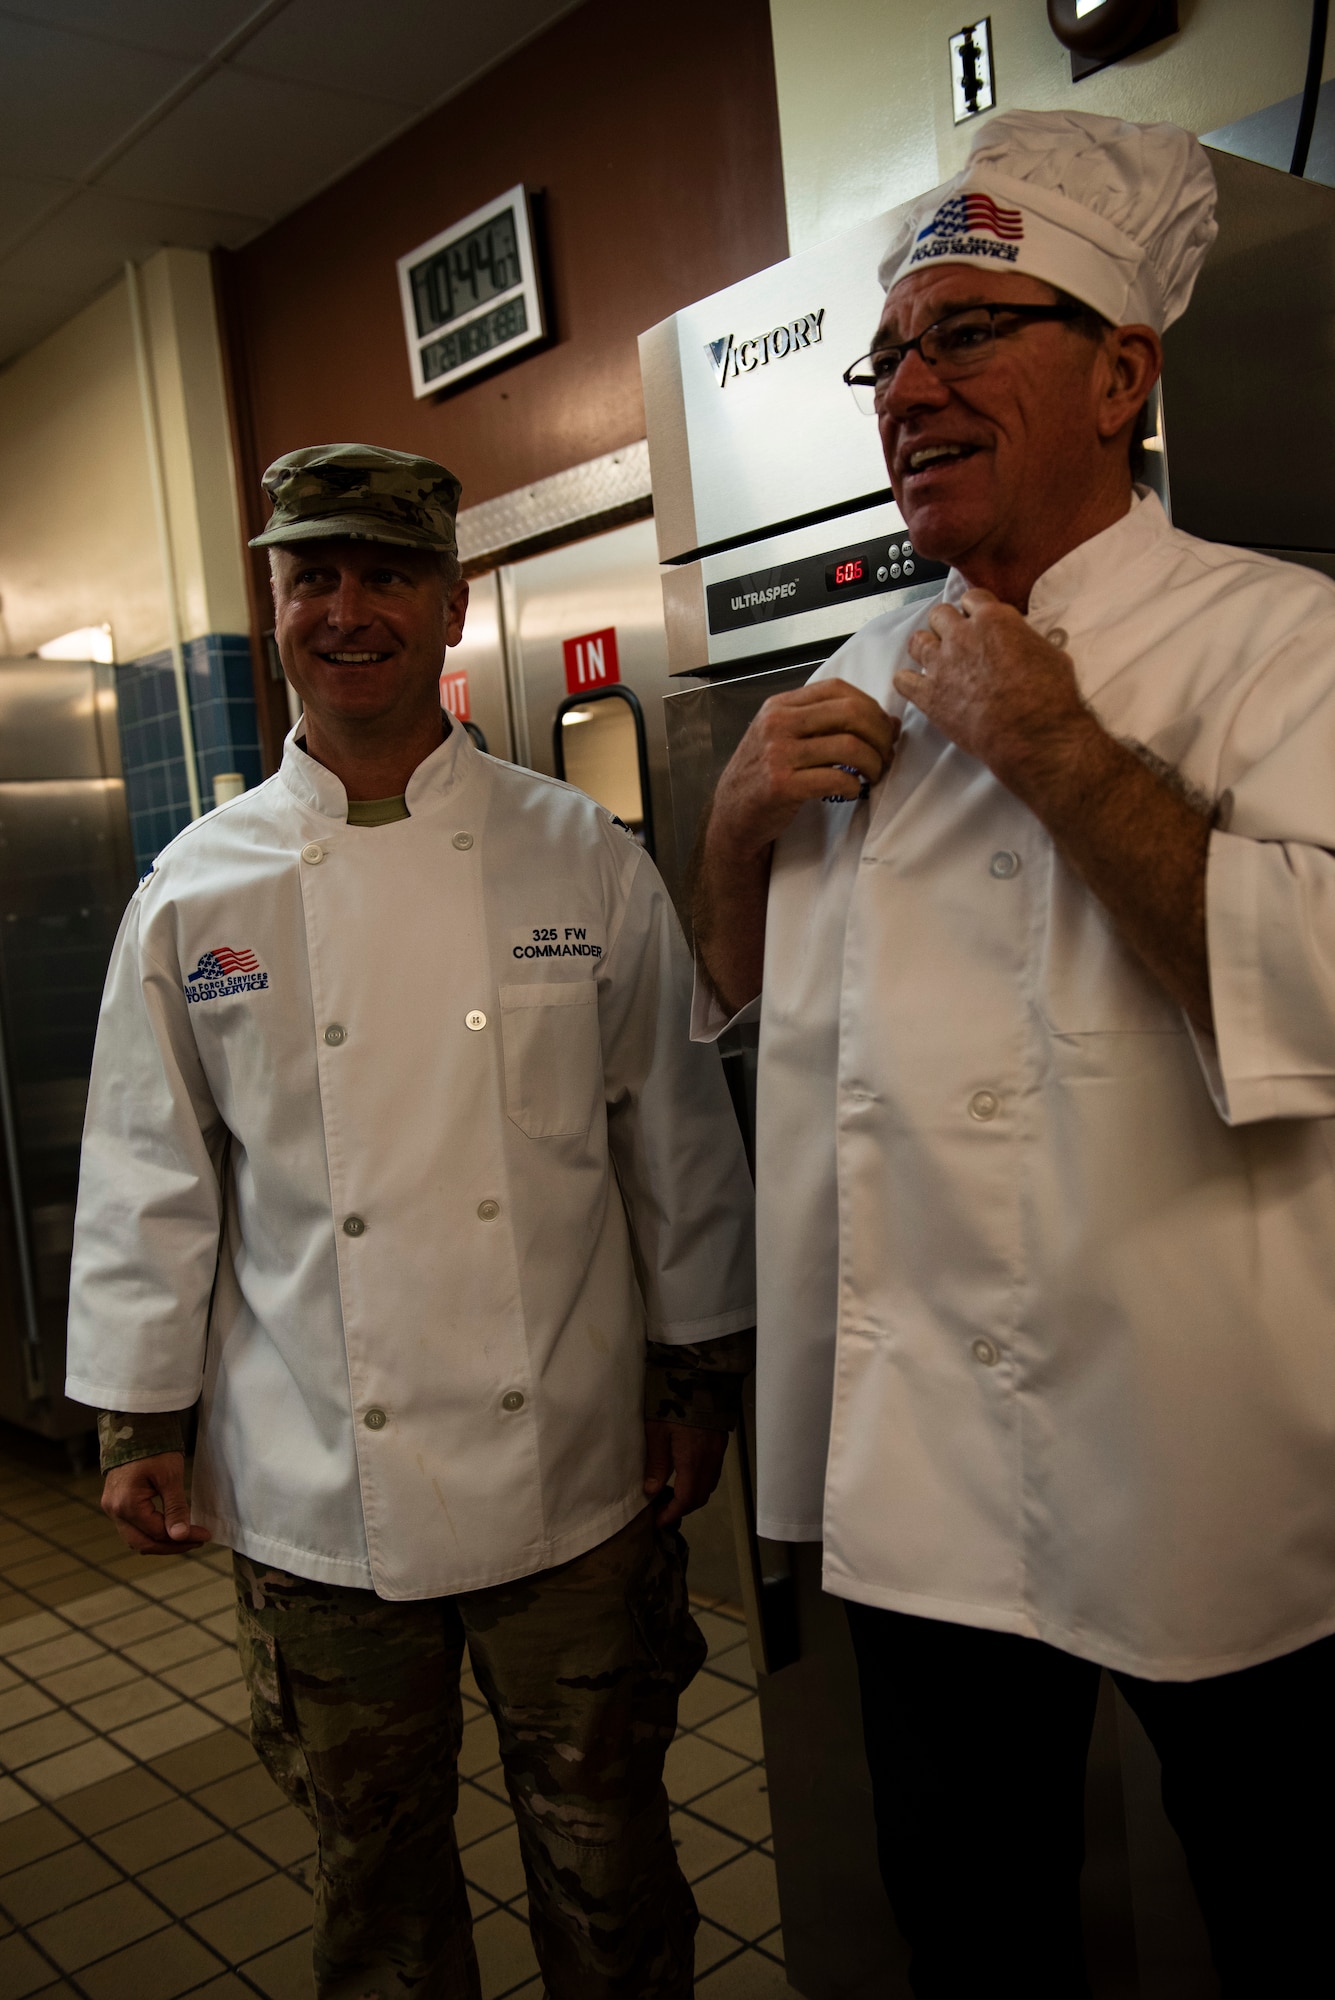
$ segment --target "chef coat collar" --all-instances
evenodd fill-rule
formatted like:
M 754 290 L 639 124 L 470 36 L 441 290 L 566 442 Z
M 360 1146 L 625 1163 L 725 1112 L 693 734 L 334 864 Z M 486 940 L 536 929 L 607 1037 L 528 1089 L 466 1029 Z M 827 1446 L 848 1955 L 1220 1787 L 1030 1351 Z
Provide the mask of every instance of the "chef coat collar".
M 1129 570 L 1152 556 L 1172 529 L 1156 494 L 1149 487 L 1135 486 L 1129 510 L 1121 519 L 1068 552 L 1037 579 L 1030 593 L 1028 621 L 1043 636 L 1059 631 L 1071 638 L 1100 624 L 1104 601 L 1126 602 Z M 1091 697 L 1124 664 L 1115 658 L 1090 664 L 1077 654 L 1076 661 L 1081 694 Z M 941 597 L 945 603 L 957 603 L 969 586 L 960 573 L 951 569 Z
M 405 797 L 410 817 L 427 812 L 441 802 L 476 770 L 479 753 L 462 725 L 451 718 L 449 732 L 438 748 L 419 764 L 408 782 Z M 345 787 L 335 774 L 308 754 L 303 740 L 305 723 L 302 715 L 285 738 L 279 777 L 300 803 L 331 819 L 347 821 L 348 803 Z

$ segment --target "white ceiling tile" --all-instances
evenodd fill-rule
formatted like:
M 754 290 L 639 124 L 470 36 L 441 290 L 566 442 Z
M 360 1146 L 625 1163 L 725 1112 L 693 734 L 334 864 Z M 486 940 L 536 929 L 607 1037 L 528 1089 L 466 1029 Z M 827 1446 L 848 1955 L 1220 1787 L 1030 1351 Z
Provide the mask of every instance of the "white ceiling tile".
M 242 73 L 228 66 L 218 71 L 109 170 L 103 183 L 115 191 L 151 199 L 167 192 L 190 204 L 273 217 L 289 212 L 351 162 L 383 141 L 405 121 L 402 107 L 371 98 L 316 90 L 302 85 Z
M 239 247 L 266 226 L 261 219 L 174 203 L 133 201 L 98 188 L 83 191 L 8 258 L 0 260 L 0 282 L 29 286 L 80 286 L 89 296 L 114 278 L 128 257 L 139 263 L 167 244 L 190 248 Z
M 113 0 L 50 0 L 18 0 L 18 4 L 0 7 L 0 17 L 25 20 L 138 48 L 197 60 L 207 55 L 259 8 L 260 0 Z
M 407 107 L 424 106 L 439 100 L 528 36 L 569 10 L 577 0 L 490 0 L 484 8 L 474 0 L 381 0 L 373 7 L 364 0 L 289 0 L 289 6 L 238 52 L 237 65 L 272 76 L 386 97 Z
M 14 235 L 24 229 L 56 199 L 68 189 L 69 183 L 53 179 L 40 179 L 0 173 L 0 253 Z
M 107 147 L 189 72 L 189 63 L 177 58 L 135 50 L 21 22 L 0 13 L 0 71 L 3 111 L 0 117 L 0 171 L 73 178 L 83 172 Z

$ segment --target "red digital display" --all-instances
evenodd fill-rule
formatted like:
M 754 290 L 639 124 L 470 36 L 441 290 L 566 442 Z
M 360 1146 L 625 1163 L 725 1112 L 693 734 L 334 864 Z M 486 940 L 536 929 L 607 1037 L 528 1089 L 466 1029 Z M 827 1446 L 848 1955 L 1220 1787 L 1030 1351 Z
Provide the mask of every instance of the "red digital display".
M 864 565 L 861 558 L 855 558 L 835 564 L 833 581 L 835 589 L 861 582 L 864 576 Z

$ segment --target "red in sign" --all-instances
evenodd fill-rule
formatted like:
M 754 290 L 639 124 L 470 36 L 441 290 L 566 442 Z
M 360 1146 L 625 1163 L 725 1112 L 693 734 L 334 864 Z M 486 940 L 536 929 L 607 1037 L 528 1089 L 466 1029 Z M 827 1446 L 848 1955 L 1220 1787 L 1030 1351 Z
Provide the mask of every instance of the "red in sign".
M 595 687 L 617 683 L 620 679 L 616 632 L 614 627 L 565 640 L 563 646 L 565 672 L 568 694 L 581 694 Z
M 467 669 L 448 669 L 442 673 L 440 681 L 440 695 L 443 708 L 454 717 L 465 722 L 471 719 L 470 712 L 468 678 Z

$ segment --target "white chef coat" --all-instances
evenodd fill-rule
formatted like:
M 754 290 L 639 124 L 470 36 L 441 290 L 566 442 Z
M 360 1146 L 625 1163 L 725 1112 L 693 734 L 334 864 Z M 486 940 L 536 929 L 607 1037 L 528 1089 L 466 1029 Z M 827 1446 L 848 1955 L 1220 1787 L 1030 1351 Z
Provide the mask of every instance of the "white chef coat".
M 1081 1656 L 1153 1678 L 1200 1677 L 1280 1655 L 1335 1628 L 1335 856 L 1335 585 L 1308 570 L 1177 534 L 1143 492 L 1123 520 L 1063 558 L 1035 584 L 1028 619 L 1071 651 L 1082 693 L 1109 731 L 1147 746 L 1223 807 L 1208 863 L 1209 964 L 1217 1037 L 1195 1035 L 1022 804 L 892 691 L 922 602 L 878 617 L 819 670 L 861 686 L 905 722 L 893 765 L 866 805 L 807 805 L 777 846 L 769 903 L 761 1034 L 758 1128 L 760 1532 L 775 1539 L 824 1539 L 827 1587 L 866 1604 L 1040 1638 Z
M 89 1099 L 72 1275 L 68 1394 L 98 1407 L 163 1412 L 202 1402 L 193 1513 L 222 1543 L 300 1575 L 409 1600 L 486 1586 L 568 1560 L 611 1535 L 642 1507 L 644 1340 L 686 1344 L 754 1323 L 750 1180 L 717 1054 L 688 1043 L 689 960 L 660 877 L 629 834 L 577 790 L 481 755 L 458 726 L 410 779 L 407 820 L 374 828 L 349 827 L 344 786 L 289 738 L 278 775 L 182 832 L 131 901 L 108 976 Z

